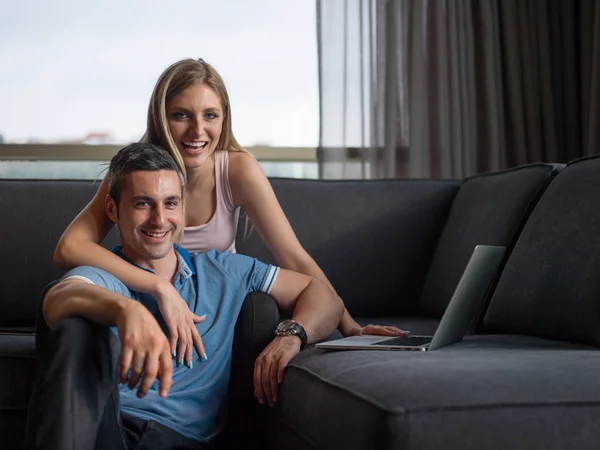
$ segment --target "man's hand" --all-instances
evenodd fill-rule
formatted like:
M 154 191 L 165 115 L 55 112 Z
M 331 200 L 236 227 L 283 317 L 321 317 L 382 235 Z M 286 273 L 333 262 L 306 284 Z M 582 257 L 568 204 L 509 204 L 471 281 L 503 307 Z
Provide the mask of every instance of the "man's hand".
M 300 351 L 301 343 L 300 338 L 293 336 L 278 336 L 264 349 L 255 362 L 254 377 L 254 385 L 255 389 L 254 394 L 260 404 L 265 404 L 265 399 L 272 408 L 278 400 L 279 386 L 283 381 L 285 369 L 287 365 Z
M 142 304 L 132 300 L 126 303 L 117 317 L 117 326 L 122 348 L 120 363 L 120 377 L 122 383 L 128 382 L 130 390 L 139 384 L 137 395 L 140 398 L 144 397 L 157 377 L 159 381 L 159 393 L 162 398 L 166 397 L 172 384 L 172 355 L 167 338 L 152 314 Z M 127 376 L 131 368 L 129 382 Z

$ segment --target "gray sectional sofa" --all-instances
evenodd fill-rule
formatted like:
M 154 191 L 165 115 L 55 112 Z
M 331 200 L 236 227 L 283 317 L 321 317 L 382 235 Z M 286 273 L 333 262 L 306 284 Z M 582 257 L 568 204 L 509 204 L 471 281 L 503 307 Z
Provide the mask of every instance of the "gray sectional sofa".
M 271 298 L 255 294 L 246 300 L 236 327 L 228 425 L 218 445 L 222 448 L 353 449 L 596 449 L 600 444 L 600 206 L 600 158 L 592 157 L 561 165 L 537 164 L 461 180 L 324 181 L 272 179 L 272 185 L 301 242 L 324 270 L 354 316 L 362 323 L 394 323 L 415 333 L 433 333 L 473 249 L 476 244 L 505 245 L 508 249 L 502 271 L 490 291 L 488 301 L 473 332 L 460 343 L 430 353 L 371 351 L 329 352 L 308 347 L 288 367 L 277 408 L 259 407 L 252 397 L 252 367 L 254 358 L 267 343 L 280 316 Z M 20 448 L 29 393 L 35 374 L 34 326 L 42 288 L 61 273 L 50 258 L 61 231 L 92 195 L 97 186 L 83 181 L 0 181 L 0 207 L 4 212 L 0 227 L 0 445 L 1 449 Z M 272 263 L 273 259 L 255 231 L 248 234 L 241 224 L 237 250 Z M 111 235 L 105 245 L 110 246 L 118 237 Z

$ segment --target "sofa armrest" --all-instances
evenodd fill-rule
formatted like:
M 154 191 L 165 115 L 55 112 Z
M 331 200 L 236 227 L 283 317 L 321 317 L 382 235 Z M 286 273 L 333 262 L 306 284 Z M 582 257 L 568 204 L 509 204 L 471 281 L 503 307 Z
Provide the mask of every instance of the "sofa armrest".
M 273 339 L 274 331 L 280 320 L 280 314 L 276 303 L 270 296 L 260 293 L 254 293 L 247 296 L 241 309 L 235 328 L 235 333 L 232 352 L 232 366 L 229 393 L 230 398 L 235 401 L 253 399 L 253 380 L 254 362 L 261 352 Z
M 276 303 L 270 296 L 260 293 L 254 293 L 247 296 L 242 306 L 235 328 L 232 356 L 231 374 L 228 393 L 228 417 L 224 431 L 214 444 L 218 448 L 265 448 L 267 407 L 259 405 L 254 396 L 253 372 L 255 360 L 266 346 L 270 343 L 274 336 L 274 331 L 280 320 L 280 314 Z

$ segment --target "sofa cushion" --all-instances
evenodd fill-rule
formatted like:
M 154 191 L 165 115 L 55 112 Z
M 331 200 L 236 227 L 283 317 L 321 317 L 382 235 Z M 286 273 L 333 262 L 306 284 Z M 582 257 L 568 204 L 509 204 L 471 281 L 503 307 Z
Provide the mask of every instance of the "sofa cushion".
M 600 345 L 600 207 L 600 157 L 592 157 L 573 162 L 562 170 L 549 186 L 532 213 L 521 234 L 500 278 L 484 320 L 485 329 L 494 332 L 517 333 Z
M 346 450 L 372 448 L 381 449 L 426 449 L 453 448 L 481 450 L 502 448 L 519 449 L 539 448 L 550 449 L 595 449 L 600 441 L 600 428 L 596 419 L 600 411 L 600 391 L 598 387 L 598 351 L 589 347 L 529 337 L 492 335 L 467 337 L 463 342 L 431 352 L 363 351 L 326 352 L 314 349 L 300 353 L 287 368 L 275 423 L 283 423 L 296 442 L 294 448 L 318 449 L 341 448 Z M 286 435 L 280 430 L 274 448 L 286 448 Z
M 0 180 L 0 209 L 8 212 L 0 223 L 0 297 L 0 327 L 34 327 L 40 294 L 47 283 L 61 275 L 63 270 L 54 264 L 52 258 L 58 240 L 69 223 L 92 198 L 99 185 L 91 181 L 19 180 Z M 114 228 L 105 241 L 106 247 L 112 247 L 117 241 L 117 234 Z
M 461 187 L 453 203 L 447 222 L 435 251 L 423 290 L 423 294 L 419 304 L 419 314 L 432 317 L 441 318 L 476 245 L 480 244 L 505 246 L 510 250 L 535 204 L 550 181 L 562 166 L 546 164 L 534 164 L 504 171 L 477 176 L 467 179 Z
M 2 449 L 22 449 L 23 443 L 26 414 L 30 393 L 36 376 L 35 347 L 33 335 L 18 335 L 0 334 L 0 436 L 2 436 Z
M 354 181 L 298 180 L 274 178 L 270 180 L 278 199 L 300 242 L 325 273 L 353 315 L 361 316 L 383 316 L 407 313 L 415 309 L 430 260 L 460 182 L 435 180 L 386 180 Z M 244 240 L 244 221 L 241 220 L 237 251 L 274 264 L 274 259 L 255 230 Z

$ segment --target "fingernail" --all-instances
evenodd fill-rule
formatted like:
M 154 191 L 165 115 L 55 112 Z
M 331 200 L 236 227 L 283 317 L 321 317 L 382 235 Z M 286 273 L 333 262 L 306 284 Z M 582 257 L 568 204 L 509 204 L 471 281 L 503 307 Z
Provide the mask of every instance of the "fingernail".
M 205 350 L 203 358 L 206 362 L 208 359 L 207 353 Z
M 179 362 L 178 360 L 178 365 L 179 365 L 183 364 L 183 360 L 182 358 Z
M 395 336 L 398 336 L 400 334 L 397 332 L 393 332 L 394 337 Z
M 411 333 L 411 331 L 405 330 L 404 331 L 404 332 L 406 335 L 410 335 Z
M 191 370 L 193 367 L 193 362 L 190 362 L 189 367 Z
M 173 353 L 173 357 L 176 358 L 176 352 L 174 349 Z

